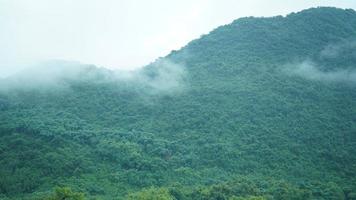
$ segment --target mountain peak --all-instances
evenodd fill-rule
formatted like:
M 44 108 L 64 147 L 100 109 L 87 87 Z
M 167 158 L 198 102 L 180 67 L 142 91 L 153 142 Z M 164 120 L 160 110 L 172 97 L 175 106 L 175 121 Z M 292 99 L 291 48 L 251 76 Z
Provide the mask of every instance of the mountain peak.
M 172 52 L 168 57 L 173 59 L 180 60 L 185 59 L 186 63 L 206 60 L 207 62 L 214 60 L 218 57 L 222 60 L 229 60 L 238 64 L 241 61 L 250 61 L 252 65 L 258 60 L 264 60 L 270 63 L 275 63 L 284 64 L 288 62 L 301 61 L 312 58 L 317 58 L 323 50 L 331 45 L 338 45 L 347 41 L 351 41 L 355 40 L 356 28 L 356 12 L 351 9 L 342 9 L 330 7 L 317 7 L 290 14 L 284 17 L 280 16 L 270 17 L 246 17 L 235 20 L 232 23 L 218 27 L 209 33 L 189 43 L 179 51 Z M 216 65 L 221 65 L 221 63 L 216 63 Z

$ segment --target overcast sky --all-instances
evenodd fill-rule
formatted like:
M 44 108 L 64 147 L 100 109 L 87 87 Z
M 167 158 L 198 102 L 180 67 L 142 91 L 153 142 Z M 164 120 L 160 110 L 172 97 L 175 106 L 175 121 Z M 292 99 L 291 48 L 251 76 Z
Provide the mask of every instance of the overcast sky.
M 291 12 L 295 12 L 307 8 L 319 6 L 331 6 L 356 9 L 356 0 L 348 0 L 266 0 L 0 0 L 0 77 L 4 77 L 22 68 L 41 61 L 55 59 L 73 60 L 110 68 L 131 69 L 145 65 L 159 57 L 164 56 L 174 49 L 178 49 L 193 39 L 207 33 L 218 26 L 229 23 L 238 18 L 246 16 L 265 16 L 284 15 Z

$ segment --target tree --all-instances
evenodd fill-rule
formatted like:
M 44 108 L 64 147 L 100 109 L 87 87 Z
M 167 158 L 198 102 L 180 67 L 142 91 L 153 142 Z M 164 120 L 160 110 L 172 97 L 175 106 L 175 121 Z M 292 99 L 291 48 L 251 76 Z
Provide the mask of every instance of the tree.
M 71 188 L 67 187 L 57 187 L 54 192 L 54 193 L 49 196 L 44 198 L 43 200 L 84 200 L 84 194 L 82 193 L 72 191 Z
M 168 189 L 166 188 L 158 188 L 150 187 L 152 188 L 145 189 L 138 192 L 129 194 L 127 197 L 128 200 L 175 200 L 175 198 L 170 194 Z

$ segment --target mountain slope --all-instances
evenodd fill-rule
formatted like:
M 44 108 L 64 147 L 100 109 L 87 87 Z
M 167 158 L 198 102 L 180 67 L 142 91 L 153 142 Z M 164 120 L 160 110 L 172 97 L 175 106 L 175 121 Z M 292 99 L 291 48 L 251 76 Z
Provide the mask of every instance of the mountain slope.
M 53 74 L 53 71 L 41 68 L 41 73 L 5 81 L 0 94 L 0 178 L 0 198 L 37 199 L 47 195 L 53 186 L 70 186 L 90 198 L 109 199 L 138 198 L 159 195 L 179 199 L 226 199 L 230 198 L 291 199 L 354 199 L 356 191 L 356 85 L 354 78 L 356 70 L 356 11 L 332 8 L 313 8 L 283 17 L 238 19 L 231 24 L 220 27 L 166 56 L 135 72 L 112 72 L 91 66 L 71 65 L 63 75 L 55 71 L 48 82 L 41 82 L 31 85 L 37 74 Z M 62 66 L 57 63 L 50 63 L 51 67 Z

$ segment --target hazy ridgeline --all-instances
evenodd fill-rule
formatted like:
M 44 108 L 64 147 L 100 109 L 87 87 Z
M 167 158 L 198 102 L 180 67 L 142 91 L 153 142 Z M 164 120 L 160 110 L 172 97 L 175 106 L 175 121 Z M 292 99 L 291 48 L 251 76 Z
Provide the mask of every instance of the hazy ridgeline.
M 183 88 L 183 80 L 185 71 L 184 66 L 173 63 L 166 59 L 161 59 L 152 65 L 145 68 L 131 71 L 114 71 L 103 68 L 99 68 L 93 65 L 83 64 L 76 62 L 57 60 L 45 62 L 26 69 L 16 74 L 1 80 L 0 92 L 4 93 L 18 90 L 22 91 L 23 90 L 57 90 L 59 89 L 66 90 L 70 89 L 70 85 L 77 82 L 85 82 L 97 84 L 116 83 L 117 85 L 124 84 L 133 86 L 138 85 L 150 90 L 153 93 L 165 92 L 170 93 Z
M 203 199 L 356 199 L 356 53 L 355 49 L 356 11 L 331 8 L 314 8 L 291 14 L 285 17 L 259 18 L 250 17 L 238 19 L 228 25 L 222 26 L 147 66 L 134 71 L 113 71 L 91 65 L 65 61 L 52 61 L 40 64 L 10 77 L 0 80 L 0 199 Z

